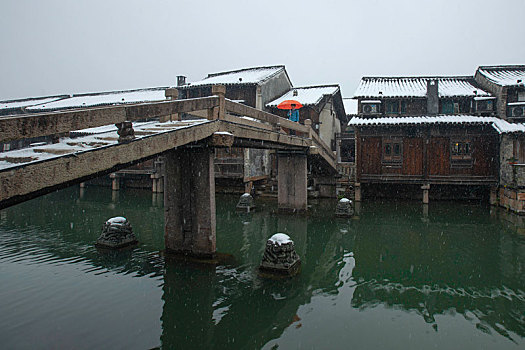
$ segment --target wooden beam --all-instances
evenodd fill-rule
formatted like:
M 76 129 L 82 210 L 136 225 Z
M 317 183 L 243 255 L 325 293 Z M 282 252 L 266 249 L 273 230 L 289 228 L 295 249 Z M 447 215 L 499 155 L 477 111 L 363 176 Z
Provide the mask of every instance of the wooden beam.
M 219 105 L 219 97 L 209 97 L 194 99 L 164 101 L 160 102 L 94 108 L 70 111 L 54 112 L 38 114 L 30 114 L 19 116 L 12 116 L 0 117 L 0 142 L 65 133 L 70 131 L 119 123 L 126 121 L 133 121 L 150 119 L 178 113 L 188 112 L 212 108 Z

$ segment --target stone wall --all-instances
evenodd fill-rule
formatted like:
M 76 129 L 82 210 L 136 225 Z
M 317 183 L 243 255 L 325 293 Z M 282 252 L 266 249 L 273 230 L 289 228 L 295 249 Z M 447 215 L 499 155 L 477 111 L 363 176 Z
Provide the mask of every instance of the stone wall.
M 514 176 L 513 175 L 513 165 L 508 163 L 513 160 L 513 144 L 514 138 L 509 135 L 504 135 L 501 137 L 500 148 L 500 186 L 509 186 L 513 187 Z
M 270 102 L 281 96 L 293 88 L 292 87 L 291 83 L 286 73 L 284 71 L 273 77 L 260 85 L 260 92 L 257 97 L 258 101 L 256 107 L 261 110 L 265 110 L 265 105 Z

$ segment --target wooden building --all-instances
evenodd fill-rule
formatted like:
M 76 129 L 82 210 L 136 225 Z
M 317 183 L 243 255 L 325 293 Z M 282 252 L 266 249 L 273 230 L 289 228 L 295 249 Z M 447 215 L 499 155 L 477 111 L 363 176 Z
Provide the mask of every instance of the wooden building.
M 472 77 L 379 77 L 362 79 L 354 97 L 358 102 L 358 114 L 348 124 L 355 129 L 356 149 L 356 201 L 361 200 L 361 188 L 370 185 L 398 185 L 407 190 L 422 190 L 423 201 L 428 203 L 430 189 L 444 189 L 442 185 L 459 187 L 463 189 L 467 186 L 477 186 L 487 190 L 498 184 L 499 146 L 499 131 L 494 127 L 495 109 L 476 103 L 481 98 L 485 101 L 494 100 L 493 96 L 479 87 Z
M 425 186 L 424 190 L 428 190 L 430 185 L 469 185 L 496 186 L 498 179 L 498 163 L 499 135 L 488 118 L 464 115 L 456 116 L 410 117 L 381 118 L 377 119 L 354 118 L 350 123 L 355 129 L 357 145 L 356 158 L 356 182 L 360 184 L 409 184 Z

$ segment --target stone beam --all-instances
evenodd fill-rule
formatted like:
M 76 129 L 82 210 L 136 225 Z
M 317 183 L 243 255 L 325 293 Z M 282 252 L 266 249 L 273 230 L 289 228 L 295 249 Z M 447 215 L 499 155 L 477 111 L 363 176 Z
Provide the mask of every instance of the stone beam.
M 233 102 L 233 101 L 226 100 L 226 111 L 234 113 L 242 116 L 246 116 L 266 122 L 267 122 L 273 125 L 279 125 L 282 127 L 295 130 L 307 134 L 309 129 L 303 125 L 270 113 L 262 111 L 246 105 Z
M 4 142 L 18 139 L 38 137 L 69 132 L 69 131 L 120 123 L 127 121 L 134 121 L 155 118 L 173 114 L 213 108 L 219 105 L 219 97 L 214 96 L 194 99 L 173 100 L 151 103 L 94 108 L 81 110 L 12 116 L 0 117 L 0 142 Z
M 218 130 L 218 121 L 193 126 L 143 138 L 139 138 L 127 143 L 103 147 L 84 152 L 76 153 L 6 169 L 0 172 L 0 209 L 58 189 L 121 169 L 174 148 L 201 141 L 209 137 Z
M 251 147 L 254 148 L 268 148 L 263 144 L 268 142 L 281 145 L 282 146 L 290 146 L 294 148 L 300 148 L 307 149 L 311 143 L 309 139 L 289 135 L 265 129 L 257 129 L 251 126 L 241 124 L 245 121 L 237 123 L 224 122 L 220 123 L 220 131 L 232 133 L 235 137 L 236 142 L 240 139 L 256 141 L 258 143 L 265 142 L 259 147 Z

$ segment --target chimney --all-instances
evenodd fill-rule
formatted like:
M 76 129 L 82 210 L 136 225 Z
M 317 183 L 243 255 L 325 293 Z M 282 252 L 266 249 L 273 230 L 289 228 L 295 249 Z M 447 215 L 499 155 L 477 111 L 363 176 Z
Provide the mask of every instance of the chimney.
M 186 76 L 179 75 L 178 77 L 177 75 L 177 86 L 182 86 L 186 85 Z
M 428 79 L 427 82 L 427 95 L 426 93 L 427 101 L 427 114 L 430 115 L 437 115 L 439 112 L 439 105 L 438 84 L 438 80 L 436 79 Z

